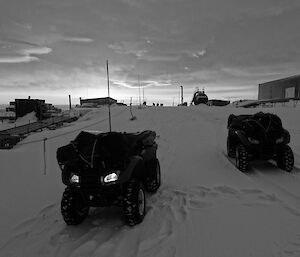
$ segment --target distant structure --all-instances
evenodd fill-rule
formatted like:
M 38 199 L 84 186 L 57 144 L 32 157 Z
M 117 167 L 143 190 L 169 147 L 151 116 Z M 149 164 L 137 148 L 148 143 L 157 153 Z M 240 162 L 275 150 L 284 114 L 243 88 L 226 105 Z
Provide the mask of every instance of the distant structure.
M 300 99 L 300 75 L 297 75 L 289 77 L 272 81 L 259 84 L 258 93 L 258 100 L 265 100 L 286 99 Z
M 56 108 L 51 104 L 45 103 L 45 100 L 37 99 L 30 99 L 30 97 L 27 98 L 29 99 L 15 99 L 15 101 L 14 102 L 10 102 L 10 105 L 7 110 L 14 111 L 15 113 L 15 117 L 16 119 L 20 117 L 22 117 L 29 113 L 34 111 L 36 114 L 37 119 L 40 120 L 48 118 L 55 112 L 60 112 L 61 110 Z
M 103 105 L 113 104 L 117 104 L 117 100 L 114 99 L 110 97 L 97 98 L 83 99 L 80 96 L 80 106 L 83 107 L 95 107 Z
M 203 104 L 207 104 L 208 100 L 208 96 L 205 94 L 204 89 L 202 90 L 198 90 L 198 88 L 194 94 L 192 101 L 192 103 L 196 105 Z
M 10 103 L 9 101 L 9 105 L 10 106 L 6 107 L 6 112 L 15 112 L 15 102 L 11 101 Z
M 187 106 L 188 105 L 187 102 L 183 102 L 182 104 L 178 104 L 178 106 Z
M 212 106 L 225 106 L 231 103 L 230 102 L 230 101 L 215 99 L 210 99 L 212 100 L 208 100 L 207 105 Z

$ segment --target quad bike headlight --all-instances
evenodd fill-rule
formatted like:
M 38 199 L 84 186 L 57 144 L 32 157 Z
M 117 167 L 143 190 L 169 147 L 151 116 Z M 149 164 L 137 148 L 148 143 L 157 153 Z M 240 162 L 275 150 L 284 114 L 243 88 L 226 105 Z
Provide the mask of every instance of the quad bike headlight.
M 248 137 L 248 141 L 252 144 L 259 144 L 260 143 L 259 140 L 254 139 L 250 137 Z
M 62 172 L 64 169 L 65 165 L 60 163 L 59 166 Z
M 104 175 L 103 182 L 105 183 L 109 183 L 116 182 L 118 180 L 120 172 L 119 171 L 115 171 L 111 173 L 106 175 L 105 177 Z
M 71 183 L 74 184 L 79 184 L 80 182 L 80 177 L 78 175 L 71 173 L 70 180 Z

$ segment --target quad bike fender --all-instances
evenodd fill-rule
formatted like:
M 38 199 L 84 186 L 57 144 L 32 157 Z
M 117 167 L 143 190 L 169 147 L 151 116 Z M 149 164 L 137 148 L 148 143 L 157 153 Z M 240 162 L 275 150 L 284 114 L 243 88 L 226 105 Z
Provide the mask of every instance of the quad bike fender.
M 235 131 L 235 136 L 237 141 L 241 142 L 242 144 L 246 146 L 250 146 L 251 144 L 248 140 L 243 131 L 239 130 Z
M 236 116 L 234 114 L 230 114 L 227 121 L 227 128 L 229 128 L 234 118 L 235 120 Z
M 144 160 L 144 161 L 148 161 L 156 158 L 156 152 L 158 147 L 156 143 L 155 142 L 151 145 L 144 146 L 143 151 L 142 149 L 141 155 Z
M 290 142 L 290 134 L 287 130 L 283 129 L 283 138 L 284 142 L 282 143 L 286 144 L 289 144 Z
M 145 171 L 145 167 L 143 158 L 140 156 L 135 156 L 131 157 L 129 164 L 125 170 L 120 174 L 119 183 L 122 184 L 128 182 L 131 178 L 135 177 L 134 178 L 142 179 Z

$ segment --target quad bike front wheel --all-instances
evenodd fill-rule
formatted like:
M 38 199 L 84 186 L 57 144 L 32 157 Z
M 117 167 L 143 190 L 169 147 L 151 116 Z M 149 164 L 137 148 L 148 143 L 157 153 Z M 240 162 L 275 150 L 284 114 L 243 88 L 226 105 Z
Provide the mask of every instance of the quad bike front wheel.
M 236 147 L 235 158 L 236 162 L 236 166 L 240 171 L 245 172 L 247 170 L 248 166 L 248 152 L 245 146 L 241 144 L 240 144 Z
M 146 190 L 151 193 L 155 193 L 157 191 L 161 184 L 161 173 L 159 160 L 156 158 L 148 162 L 147 169 L 146 186 Z
M 141 182 L 137 180 L 133 179 L 129 181 L 125 187 L 124 192 L 124 211 L 126 222 L 129 226 L 133 226 L 142 222 L 144 218 L 146 210 L 146 204 L 145 191 L 143 186 Z
M 73 190 L 69 187 L 67 187 L 64 192 L 62 197 L 61 204 L 61 211 L 63 218 L 67 225 L 77 225 L 81 223 L 87 216 L 89 212 L 89 206 L 85 204 L 84 200 L 82 196 L 79 192 Z
M 277 166 L 281 169 L 288 171 L 286 172 L 291 172 L 294 166 L 294 157 L 292 149 L 287 145 L 284 145 L 283 147 L 278 150 L 276 156 L 276 160 Z
M 236 150 L 232 143 L 231 143 L 229 138 L 227 138 L 227 153 L 228 157 L 233 158 L 235 157 L 235 152 Z

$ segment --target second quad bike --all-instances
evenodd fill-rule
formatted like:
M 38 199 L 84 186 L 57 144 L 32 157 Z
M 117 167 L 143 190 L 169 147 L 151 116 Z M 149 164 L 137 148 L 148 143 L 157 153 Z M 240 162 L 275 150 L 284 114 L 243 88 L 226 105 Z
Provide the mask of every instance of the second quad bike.
M 143 221 L 146 211 L 146 192 L 155 193 L 161 185 L 160 163 L 156 156 L 157 146 L 155 139 L 157 134 L 149 129 L 140 133 L 132 133 L 110 132 L 104 133 L 92 131 L 83 131 L 70 143 L 57 149 L 57 160 L 62 172 L 62 182 L 67 186 L 63 194 L 61 202 L 61 211 L 64 221 L 69 225 L 75 225 L 79 224 L 87 217 L 90 207 L 101 207 L 113 205 L 123 206 L 126 221 L 128 225 L 133 226 Z
M 236 159 L 236 167 L 240 170 L 244 172 L 248 169 L 249 161 L 258 159 L 267 160 L 272 159 L 276 161 L 278 168 L 291 172 L 294 166 L 294 157 L 293 152 L 289 145 L 290 141 L 290 135 L 288 131 L 282 127 L 281 119 L 276 115 L 268 113 L 259 112 L 253 115 L 236 115 L 231 114 L 228 118 L 227 129 L 228 127 L 227 148 L 227 152 L 228 156 Z

